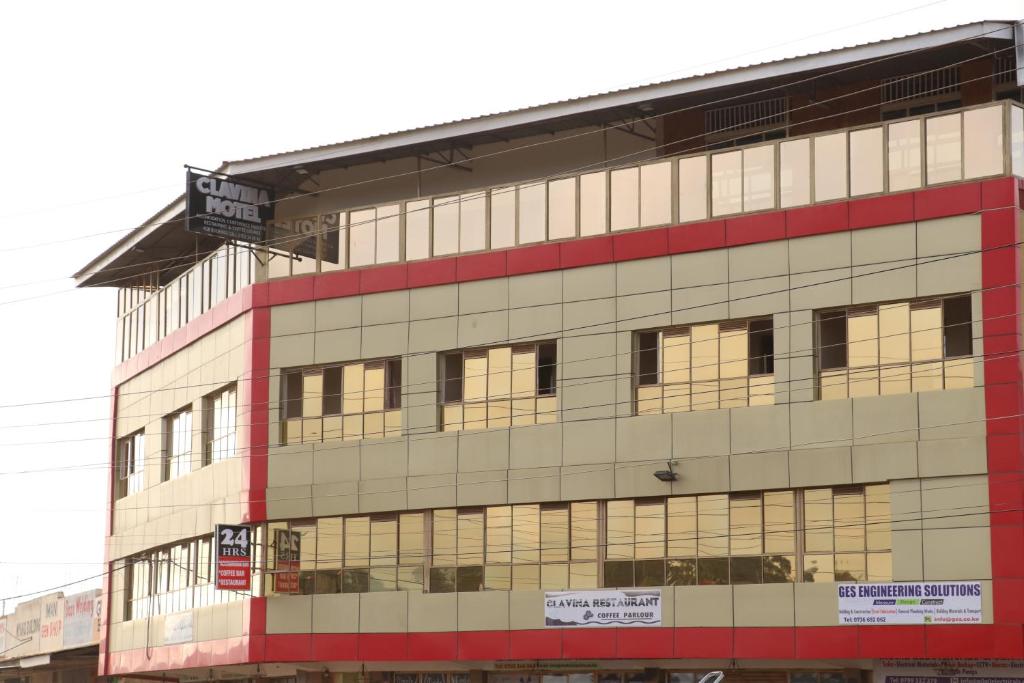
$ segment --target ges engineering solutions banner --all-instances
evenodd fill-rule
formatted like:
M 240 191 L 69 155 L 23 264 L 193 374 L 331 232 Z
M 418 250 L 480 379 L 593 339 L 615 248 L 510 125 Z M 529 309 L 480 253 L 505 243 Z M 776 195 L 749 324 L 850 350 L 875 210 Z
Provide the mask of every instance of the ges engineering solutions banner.
M 982 587 L 979 581 L 956 581 L 952 582 L 932 582 L 860 584 L 847 583 L 837 585 L 839 624 L 959 624 L 982 623 Z

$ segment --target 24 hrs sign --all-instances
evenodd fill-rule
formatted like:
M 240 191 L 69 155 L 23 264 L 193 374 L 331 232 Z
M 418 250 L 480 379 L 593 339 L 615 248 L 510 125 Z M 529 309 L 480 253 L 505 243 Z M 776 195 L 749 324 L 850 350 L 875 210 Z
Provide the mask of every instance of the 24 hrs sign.
M 252 532 L 251 527 L 244 525 L 216 525 L 216 562 L 215 585 L 218 590 L 248 591 L 251 587 Z

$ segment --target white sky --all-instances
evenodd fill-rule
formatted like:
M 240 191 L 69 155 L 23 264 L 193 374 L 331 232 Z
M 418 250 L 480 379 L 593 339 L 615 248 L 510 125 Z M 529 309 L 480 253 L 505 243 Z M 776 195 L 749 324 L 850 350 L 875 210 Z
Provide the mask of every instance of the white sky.
M 73 290 L 70 275 L 124 232 L 30 249 L 22 247 L 133 227 L 183 191 L 184 162 L 211 169 L 223 160 L 245 158 L 557 100 L 640 83 L 984 19 L 1024 18 L 1024 0 L 865 0 L 841 5 L 803 0 L 764 2 L 561 2 L 521 0 L 498 7 L 479 2 L 315 2 L 9 3 L 0 26 L 0 353 L 5 365 L 0 381 L 0 600 L 101 573 L 107 474 L 110 382 L 114 344 L 114 290 Z M 82 397 L 99 399 L 10 408 L 6 405 Z M 70 593 L 100 584 L 97 578 L 64 590 Z

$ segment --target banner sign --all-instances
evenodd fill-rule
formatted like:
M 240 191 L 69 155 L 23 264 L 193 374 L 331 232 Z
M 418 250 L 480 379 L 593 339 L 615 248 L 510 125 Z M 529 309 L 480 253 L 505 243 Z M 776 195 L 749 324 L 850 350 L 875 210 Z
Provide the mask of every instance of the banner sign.
M 873 673 L 875 683 L 1020 683 L 1024 680 L 1024 660 L 952 660 L 932 659 L 930 660 L 883 660 L 875 662 Z
M 572 591 L 545 592 L 544 614 L 546 627 L 626 627 L 661 626 L 662 598 L 660 589 L 646 590 Z
M 41 607 L 39 633 L 40 633 L 39 648 L 39 653 L 46 653 L 60 650 L 63 646 L 63 636 L 65 601 L 63 595 L 59 594 L 44 600 Z
M 218 524 L 216 528 L 216 561 L 215 584 L 216 589 L 246 591 L 251 589 L 251 560 L 252 556 L 251 537 L 251 527 L 243 525 L 226 525 Z
M 840 624 L 927 624 L 982 623 L 981 583 L 977 581 L 961 581 L 957 582 L 930 582 L 863 584 L 838 584 L 838 611 Z
M 189 232 L 240 242 L 256 243 L 266 241 L 266 223 L 273 219 L 275 197 L 272 189 L 240 182 L 233 179 L 199 174 L 190 169 L 187 173 L 186 212 L 186 227 Z
M 64 605 L 63 644 L 64 649 L 88 645 L 99 641 L 99 629 L 102 599 L 100 590 L 97 589 L 65 597 Z
M 189 642 L 193 641 L 193 630 L 194 626 L 193 611 L 167 615 L 164 622 L 164 645 L 177 644 Z
M 279 593 L 299 593 L 299 564 L 301 536 L 298 532 L 285 529 L 276 529 L 275 534 L 275 556 L 276 560 L 275 585 L 275 591 Z

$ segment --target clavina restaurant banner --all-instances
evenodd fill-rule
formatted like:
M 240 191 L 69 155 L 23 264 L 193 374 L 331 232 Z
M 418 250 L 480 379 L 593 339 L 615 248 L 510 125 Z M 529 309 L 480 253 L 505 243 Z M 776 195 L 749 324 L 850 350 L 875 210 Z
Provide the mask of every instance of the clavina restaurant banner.
M 545 627 L 631 627 L 660 626 L 662 617 L 662 597 L 660 589 L 643 590 L 575 591 L 545 592 Z

